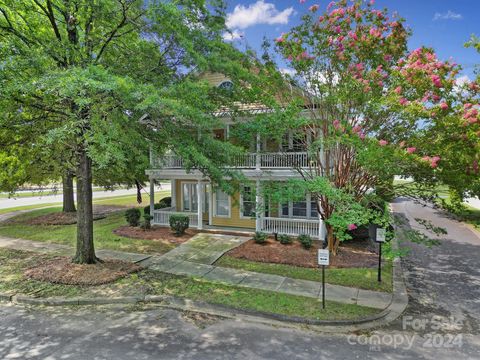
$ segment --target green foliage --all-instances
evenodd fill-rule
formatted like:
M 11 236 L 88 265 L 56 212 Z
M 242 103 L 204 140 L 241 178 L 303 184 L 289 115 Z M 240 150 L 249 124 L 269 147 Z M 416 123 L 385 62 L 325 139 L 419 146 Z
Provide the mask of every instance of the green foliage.
M 154 217 L 149 214 L 145 214 L 143 215 L 144 221 L 142 225 L 142 228 L 145 230 L 151 229 L 151 221 L 153 218 Z
M 141 212 L 140 211 L 138 208 L 132 208 L 125 211 L 125 217 L 127 222 L 130 226 L 135 227 L 139 225 L 140 223 Z
M 154 204 L 154 210 L 156 210 L 166 208 L 171 206 L 171 197 L 163 197 L 158 203 Z M 144 214 L 150 214 L 150 205 L 144 207 Z
M 178 214 L 174 214 L 170 216 L 169 220 L 170 228 L 174 231 L 176 236 L 180 236 L 183 235 L 188 228 L 189 226 L 189 217 L 186 215 Z
M 313 245 L 313 241 L 310 235 L 306 234 L 301 234 L 298 236 L 298 240 L 302 245 L 305 249 L 310 249 L 312 246 Z
M 253 240 L 258 244 L 264 244 L 266 241 L 268 237 L 268 234 L 258 231 L 256 231 L 253 237 Z
M 280 234 L 278 237 L 280 243 L 285 245 L 290 244 L 293 242 L 293 238 L 288 235 L 284 234 Z

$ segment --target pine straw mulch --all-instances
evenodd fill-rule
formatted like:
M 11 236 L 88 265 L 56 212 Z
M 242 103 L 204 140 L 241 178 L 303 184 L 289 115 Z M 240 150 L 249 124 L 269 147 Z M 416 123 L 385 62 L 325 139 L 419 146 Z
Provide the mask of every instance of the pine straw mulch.
M 11 224 L 38 225 L 69 225 L 76 224 L 77 220 L 76 212 L 70 212 L 68 213 L 59 211 L 31 218 L 19 218 L 17 219 L 13 218 L 6 221 L 6 223 Z M 114 212 L 125 209 L 126 208 L 122 206 L 118 206 L 96 205 L 93 209 L 93 221 L 98 220 L 106 218 L 107 215 Z
M 133 263 L 120 260 L 107 259 L 95 264 L 73 264 L 70 257 L 57 257 L 43 262 L 31 268 L 25 270 L 24 275 L 29 278 L 40 281 L 68 285 L 86 285 L 84 286 L 99 285 L 109 283 L 142 269 L 142 267 Z
M 316 240 L 310 249 L 304 249 L 298 241 L 295 241 L 291 244 L 286 245 L 269 238 L 265 244 L 257 244 L 254 240 L 250 240 L 226 253 L 226 255 L 233 257 L 257 262 L 283 264 L 311 268 L 318 268 L 317 252 L 322 243 Z M 378 256 L 375 252 L 374 248 L 368 239 L 346 241 L 340 245 L 337 256 L 330 256 L 330 267 L 339 268 L 372 268 L 378 265 Z

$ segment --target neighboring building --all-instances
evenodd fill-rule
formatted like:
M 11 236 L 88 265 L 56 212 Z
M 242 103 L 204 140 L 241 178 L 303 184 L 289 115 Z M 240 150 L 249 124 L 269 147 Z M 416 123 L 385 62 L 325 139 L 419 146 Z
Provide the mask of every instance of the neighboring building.
M 232 196 L 213 188 L 209 180 L 198 170 L 185 171 L 182 160 L 178 155 L 169 154 L 157 159 L 153 154 L 150 159 L 151 169 L 146 171 L 151 183 L 156 179 L 171 179 L 172 208 L 154 210 L 152 224 L 168 226 L 170 216 L 175 213 L 186 214 L 190 220 L 190 227 L 200 229 L 224 229 L 230 231 L 257 231 L 293 235 L 308 234 L 317 239 L 325 239 L 325 227 L 319 216 L 315 201 L 307 194 L 304 201 L 292 202 L 281 204 L 265 203 L 261 196 L 262 181 L 283 181 L 301 176 L 294 167 L 309 167 L 309 158 L 303 143 L 299 144 L 293 134 L 285 134 L 284 141 L 280 144 L 270 139 L 262 139 L 257 135 L 256 149 L 237 158 L 232 166 L 240 171 L 251 183 L 245 185 L 243 191 Z M 215 130 L 212 136 L 228 141 L 230 134 L 230 128 L 235 124 L 227 111 L 223 112 L 219 111 L 217 115 L 223 119 L 224 128 Z M 209 74 L 204 76 L 212 85 L 228 89 L 233 84 L 221 74 Z M 262 106 L 248 105 L 246 111 L 252 114 L 268 110 Z M 153 186 L 151 186 L 151 206 L 153 211 L 154 193 Z M 261 204 L 262 212 L 255 215 L 257 204 Z

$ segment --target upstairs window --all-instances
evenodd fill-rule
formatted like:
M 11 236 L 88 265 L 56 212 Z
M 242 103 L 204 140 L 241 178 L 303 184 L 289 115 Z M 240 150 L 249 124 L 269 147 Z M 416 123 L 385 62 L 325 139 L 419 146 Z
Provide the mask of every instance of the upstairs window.
M 229 92 L 232 92 L 233 90 L 233 82 L 232 82 L 228 80 L 226 81 L 221 82 L 218 86 L 219 89 Z

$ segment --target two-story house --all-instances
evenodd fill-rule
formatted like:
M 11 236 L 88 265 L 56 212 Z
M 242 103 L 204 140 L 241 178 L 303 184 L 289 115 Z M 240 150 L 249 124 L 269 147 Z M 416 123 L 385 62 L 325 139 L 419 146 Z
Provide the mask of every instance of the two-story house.
M 300 177 L 300 173 L 293 167 L 308 167 L 310 159 L 307 152 L 296 141 L 296 137 L 291 133 L 285 135 L 284 141 L 280 143 L 256 136 L 256 149 L 237 158 L 232 166 L 242 173 L 250 182 L 238 193 L 231 195 L 213 187 L 210 181 L 200 171 L 193 169 L 188 171 L 184 168 L 182 159 L 176 155 L 171 154 L 158 158 L 151 154 L 150 162 L 151 168 L 146 171 L 151 183 L 150 193 L 152 221 L 152 225 L 168 226 L 170 215 L 177 213 L 188 215 L 190 222 L 190 227 L 198 229 L 215 229 L 233 231 L 258 231 L 296 236 L 305 233 L 317 239 L 325 239 L 325 227 L 318 214 L 316 202 L 307 193 L 304 200 L 276 204 L 270 203 L 266 204 L 261 195 L 262 181 L 282 181 Z M 155 179 L 171 180 L 172 207 L 165 209 L 153 210 L 154 194 L 153 183 Z M 223 128 L 215 130 L 213 136 L 228 141 L 230 134 L 230 130 L 234 123 L 228 111 L 216 114 L 222 118 Z M 226 88 L 233 86 L 231 82 L 221 74 L 209 74 L 207 79 L 212 85 Z M 256 109 L 252 106 L 249 110 L 253 114 L 257 111 L 264 111 L 265 108 Z M 262 207 L 262 211 L 254 211 Z

